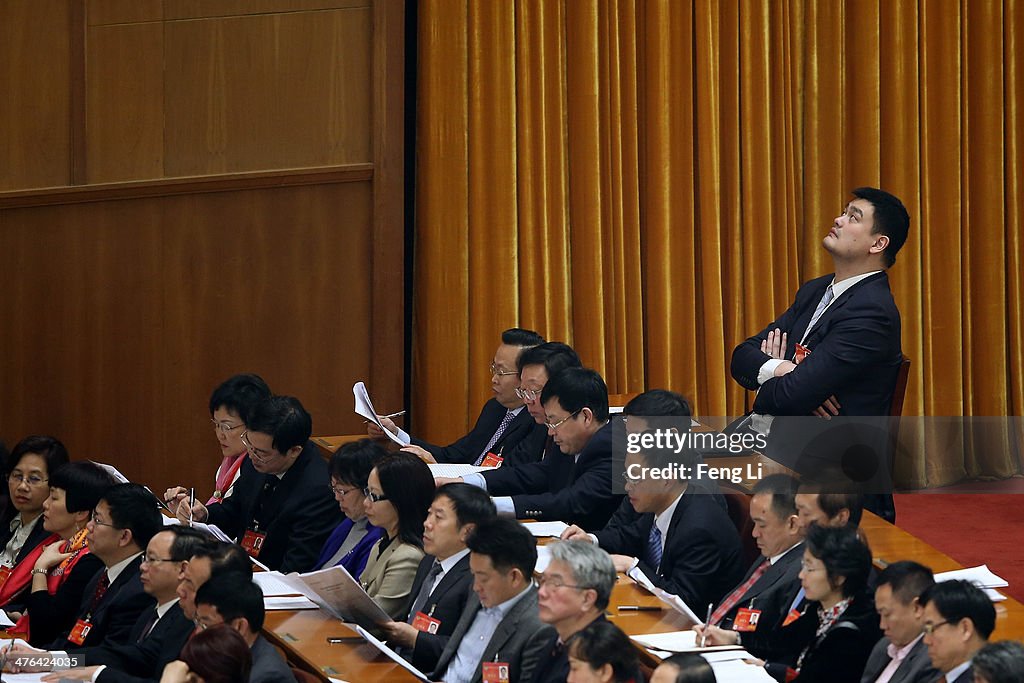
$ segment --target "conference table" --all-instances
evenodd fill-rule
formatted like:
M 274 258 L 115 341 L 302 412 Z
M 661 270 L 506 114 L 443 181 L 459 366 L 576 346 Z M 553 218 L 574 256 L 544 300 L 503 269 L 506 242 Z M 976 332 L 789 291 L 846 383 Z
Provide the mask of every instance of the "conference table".
M 322 682 L 330 677 L 351 682 L 407 683 L 418 679 L 390 660 L 343 623 L 319 610 L 268 611 L 263 633 L 285 653 L 294 666 L 313 674 Z M 620 573 L 610 601 L 606 617 L 630 636 L 687 629 L 693 624 L 685 616 L 664 604 L 632 580 Z M 868 539 L 876 566 L 880 568 L 899 560 L 915 560 L 939 572 L 960 569 L 963 565 L 914 536 L 865 510 L 861 526 Z M 1024 640 L 1024 605 L 1012 598 L 996 603 L 997 619 L 993 640 L 1008 639 Z M 748 462 L 759 463 L 765 468 L 764 474 L 786 469 L 761 455 L 716 458 L 716 463 L 731 466 L 745 466 Z M 349 437 L 315 437 L 313 441 L 326 450 L 333 451 Z M 624 606 L 659 608 L 652 611 L 619 610 Z M 644 653 L 647 663 L 653 663 L 651 656 Z

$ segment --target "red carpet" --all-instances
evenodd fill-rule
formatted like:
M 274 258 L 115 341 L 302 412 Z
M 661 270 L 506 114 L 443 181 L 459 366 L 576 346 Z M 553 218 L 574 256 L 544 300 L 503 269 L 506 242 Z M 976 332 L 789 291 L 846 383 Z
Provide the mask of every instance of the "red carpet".
M 991 570 L 1008 581 L 1010 587 L 998 590 L 1024 603 L 1024 498 L 1021 494 L 959 493 L 945 493 L 951 489 L 959 491 L 977 489 L 978 485 L 962 484 L 933 492 L 896 495 L 897 525 L 966 566 L 987 564 Z M 1021 479 L 999 483 L 998 489 L 1004 491 L 1023 488 Z

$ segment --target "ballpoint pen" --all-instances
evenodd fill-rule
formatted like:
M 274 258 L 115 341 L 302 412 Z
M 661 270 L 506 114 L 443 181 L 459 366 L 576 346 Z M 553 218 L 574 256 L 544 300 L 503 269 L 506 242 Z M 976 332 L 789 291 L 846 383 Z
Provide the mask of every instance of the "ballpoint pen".
M 705 647 L 706 638 L 707 630 L 710 625 L 710 621 L 712 614 L 713 603 L 709 603 L 707 610 L 707 614 L 704 625 L 704 629 L 702 631 L 700 647 Z

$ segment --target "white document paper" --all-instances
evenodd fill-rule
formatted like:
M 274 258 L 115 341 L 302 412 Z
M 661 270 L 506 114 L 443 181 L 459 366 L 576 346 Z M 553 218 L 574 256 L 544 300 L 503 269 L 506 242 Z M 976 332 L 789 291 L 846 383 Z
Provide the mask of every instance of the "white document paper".
M 318 605 L 307 597 L 300 595 L 295 596 L 264 596 L 264 602 L 265 610 L 269 611 L 284 610 L 307 610 L 318 609 Z
M 717 683 L 775 683 L 775 679 L 769 675 L 764 667 L 745 663 L 741 660 L 736 659 L 711 663 Z
M 547 521 L 545 522 L 529 522 L 522 524 L 535 537 L 550 537 L 559 538 L 564 531 L 570 526 L 561 521 Z
M 366 640 L 373 645 L 390 659 L 400 665 L 419 680 L 430 683 L 430 679 L 410 663 L 395 652 L 382 641 L 377 638 L 360 626 L 356 625 L 355 630 Z
M 538 545 L 536 548 L 538 557 L 534 572 L 543 574 L 546 570 L 551 561 L 552 557 L 550 546 L 544 546 Z
M 410 444 L 408 439 L 401 439 L 398 435 L 394 434 L 383 426 L 378 417 L 363 381 L 358 381 L 353 386 L 353 391 L 355 402 L 355 412 L 361 416 L 377 425 L 391 440 L 404 447 Z
M 627 576 L 635 581 L 640 585 L 651 593 L 654 594 L 657 589 L 651 580 L 645 574 L 638 566 L 632 568 L 627 572 Z
M 372 628 L 391 621 L 391 617 L 380 608 L 342 565 L 303 574 L 291 573 L 278 578 L 335 617 L 347 622 L 354 622 L 366 628 Z
M 694 624 L 703 625 L 703 620 L 678 596 L 669 593 L 660 588 L 656 588 L 653 594 L 663 602 L 690 619 Z
M 671 653 L 688 652 L 696 652 L 743 651 L 743 647 L 732 645 L 699 647 L 696 632 L 692 630 L 632 636 L 632 639 L 647 648 Z
M 985 565 L 939 573 L 934 576 L 936 582 L 952 580 L 965 580 L 970 581 L 983 588 L 995 588 L 1006 587 L 1009 585 L 1007 581 L 995 574 Z
M 436 478 L 440 477 L 451 478 L 461 477 L 469 474 L 497 469 L 493 467 L 484 467 L 465 464 L 428 463 L 432 476 Z
M 300 591 L 296 590 L 292 584 L 284 580 L 284 575 L 277 571 L 270 571 L 268 572 L 255 572 L 253 575 L 253 580 L 261 589 L 265 597 L 276 596 L 297 595 L 301 595 Z
M 627 576 L 631 578 L 666 604 L 690 619 L 695 625 L 703 625 L 703 621 L 681 598 L 655 586 L 651 580 L 645 575 L 638 565 L 627 572 Z
M 234 543 L 234 539 L 230 537 L 216 525 L 210 525 L 196 521 L 192 521 L 190 524 L 191 527 L 209 534 L 218 540 L 229 543 Z
M 990 588 L 981 588 L 992 602 L 999 602 L 1007 600 L 1007 597 L 998 591 L 994 589 Z
M 14 626 L 14 622 L 10 618 L 4 610 L 0 610 L 0 629 L 5 629 Z

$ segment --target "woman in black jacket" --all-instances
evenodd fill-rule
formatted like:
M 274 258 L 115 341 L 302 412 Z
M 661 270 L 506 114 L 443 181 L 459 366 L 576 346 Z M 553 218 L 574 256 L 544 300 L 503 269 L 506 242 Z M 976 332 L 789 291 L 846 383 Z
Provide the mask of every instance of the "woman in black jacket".
M 791 661 L 767 663 L 768 672 L 777 680 L 804 683 L 859 683 L 870 652 L 880 637 L 879 620 L 867 582 L 872 564 L 870 549 L 853 527 L 822 527 L 815 524 L 809 528 L 800 578 L 808 602 L 800 616 L 792 615 L 780 633 L 784 641 L 794 644 Z

